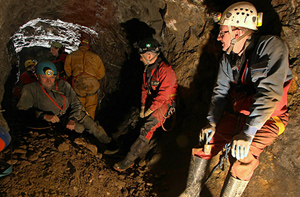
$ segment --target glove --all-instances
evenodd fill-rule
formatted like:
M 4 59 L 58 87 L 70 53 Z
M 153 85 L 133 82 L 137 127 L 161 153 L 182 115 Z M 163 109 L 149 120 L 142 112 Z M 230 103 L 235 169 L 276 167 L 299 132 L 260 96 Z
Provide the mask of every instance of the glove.
M 148 117 L 149 115 L 153 113 L 153 111 L 149 109 L 145 112 L 145 116 L 143 117 Z
M 215 133 L 216 125 L 211 123 L 209 123 L 203 128 L 202 128 L 201 132 L 200 130 L 199 139 L 200 143 L 204 143 L 203 142 L 206 144 L 211 140 Z M 204 141 L 205 140 L 207 141 Z
M 234 137 L 232 143 L 231 148 L 231 152 L 232 156 L 236 158 L 237 160 L 244 159 L 248 155 L 250 147 L 250 145 L 254 137 L 255 136 L 248 135 L 243 132 Z
M 146 106 L 142 106 L 141 109 L 140 114 L 140 118 L 144 118 L 145 116 L 145 111 L 144 113 L 145 107 Z

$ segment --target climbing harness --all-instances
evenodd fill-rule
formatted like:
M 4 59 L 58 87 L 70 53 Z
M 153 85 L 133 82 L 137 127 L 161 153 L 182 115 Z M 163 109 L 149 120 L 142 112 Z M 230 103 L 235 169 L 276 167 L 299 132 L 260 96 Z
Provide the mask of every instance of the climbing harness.
M 96 78 L 96 77 L 90 74 L 85 71 L 85 52 L 81 50 L 79 50 L 83 53 L 83 57 L 82 61 L 83 67 L 82 66 L 83 71 L 72 78 L 72 86 L 74 90 L 74 88 L 75 80 L 80 76 L 84 74 L 85 74 L 92 77 Z M 77 96 L 81 98 L 86 98 L 88 96 L 92 96 L 98 93 L 99 93 L 100 89 L 100 87 L 96 92 L 87 94 L 84 96 L 80 95 L 75 91 Z
M 224 163 L 226 159 L 226 167 L 230 166 L 229 165 L 229 157 L 228 155 L 230 151 L 231 147 L 231 143 L 226 143 L 223 150 L 223 154 L 220 157 L 220 159 L 217 165 L 215 166 L 214 167 L 207 178 L 206 177 L 205 183 L 207 182 L 212 175 L 214 171 L 218 168 L 222 171 L 225 171 L 225 165 Z M 242 122 L 242 118 L 243 114 L 239 114 L 238 116 L 237 123 L 235 129 L 234 135 L 237 135 L 239 131 L 239 127 L 240 127 Z
M 165 115 L 162 113 L 162 109 L 160 108 L 158 109 L 160 113 L 163 118 L 163 119 L 162 121 L 159 115 L 159 117 L 162 129 L 165 131 L 169 131 L 173 129 L 174 125 L 174 122 L 171 127 L 172 128 L 166 129 L 164 126 L 165 121 L 175 113 L 175 111 L 176 111 L 174 106 L 172 104 L 168 109 L 168 110 Z
M 225 159 L 226 161 L 226 167 L 230 166 L 229 165 L 228 162 L 229 164 L 229 159 L 228 154 L 230 150 L 230 145 L 232 144 L 228 143 L 224 146 L 225 151 L 221 156 L 219 161 L 217 165 L 215 166 L 214 167 L 207 178 L 206 177 L 205 183 L 207 182 L 217 168 L 218 168 L 222 171 L 225 171 Z
M 66 98 L 63 94 L 59 94 L 64 100 L 64 104 L 62 108 L 53 100 L 43 87 L 40 83 L 39 81 L 39 84 L 41 88 L 43 91 L 47 96 L 56 106 L 56 107 L 60 109 L 62 111 L 59 113 L 63 113 L 61 112 L 65 109 L 66 103 Z M 57 89 L 52 92 L 58 92 L 58 86 L 57 82 L 55 82 L 56 88 Z

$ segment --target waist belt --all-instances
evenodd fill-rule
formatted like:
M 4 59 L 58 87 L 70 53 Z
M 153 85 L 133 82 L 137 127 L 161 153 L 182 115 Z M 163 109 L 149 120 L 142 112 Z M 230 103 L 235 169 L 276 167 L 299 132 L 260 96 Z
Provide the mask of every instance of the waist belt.
M 84 96 L 82 96 L 76 93 L 77 96 L 81 98 L 86 98 L 88 96 L 92 96 L 98 93 L 100 89 L 99 88 L 96 92 L 88 94 L 88 93 Z

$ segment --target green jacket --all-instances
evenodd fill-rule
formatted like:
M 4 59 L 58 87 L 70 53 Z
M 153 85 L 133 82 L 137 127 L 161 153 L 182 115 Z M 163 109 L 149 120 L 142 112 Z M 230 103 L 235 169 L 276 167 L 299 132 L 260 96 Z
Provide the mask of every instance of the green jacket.
M 83 107 L 81 103 L 78 99 L 75 93 L 70 84 L 62 80 L 57 80 L 54 87 L 51 91 L 44 89 L 50 97 L 50 99 L 40 86 L 39 82 L 35 82 L 24 86 L 22 92 L 20 99 L 16 107 L 20 110 L 27 110 L 33 108 L 39 113 L 46 112 L 44 113 L 53 114 L 59 116 L 64 115 L 67 111 L 70 111 L 69 115 L 69 119 L 76 121 L 82 120 L 84 113 L 82 113 Z

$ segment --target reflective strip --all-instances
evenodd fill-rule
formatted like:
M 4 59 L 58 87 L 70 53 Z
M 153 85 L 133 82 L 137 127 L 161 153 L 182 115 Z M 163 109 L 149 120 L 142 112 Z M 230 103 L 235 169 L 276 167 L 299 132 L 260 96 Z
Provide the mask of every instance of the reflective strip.
M 277 116 L 273 116 L 275 117 L 271 117 L 275 122 L 275 124 L 279 129 L 278 135 L 280 135 L 285 131 L 285 127 L 283 123 L 279 117 Z
M 171 96 L 171 98 L 176 96 L 178 94 L 176 93 L 172 94 L 171 94 L 170 98 Z

